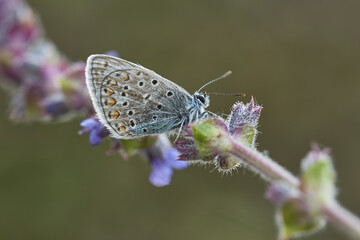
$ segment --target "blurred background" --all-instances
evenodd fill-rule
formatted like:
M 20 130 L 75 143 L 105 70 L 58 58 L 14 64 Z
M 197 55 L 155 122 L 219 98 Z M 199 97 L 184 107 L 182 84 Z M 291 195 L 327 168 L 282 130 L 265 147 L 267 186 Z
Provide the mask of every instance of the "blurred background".
M 207 91 L 228 92 L 244 92 L 248 96 L 239 99 L 225 96 L 211 96 L 210 111 L 227 114 L 235 101 L 248 101 L 252 95 L 264 108 L 260 121 L 259 150 L 268 151 L 270 156 L 295 174 L 299 173 L 299 163 L 314 141 L 331 148 L 338 174 L 339 201 L 360 216 L 359 168 L 360 160 L 356 155 L 359 151 L 360 121 L 359 95 L 360 81 L 360 2 L 349 0 L 299 1 L 229 0 L 223 1 L 191 0 L 131 1 L 104 1 L 68 0 L 56 1 L 28 0 L 29 4 L 40 16 L 48 36 L 69 59 L 85 61 L 90 54 L 116 50 L 121 57 L 140 64 L 179 84 L 192 93 L 205 83 L 232 69 L 233 74 L 225 80 L 209 87 Z M 153 187 L 148 180 L 150 168 L 140 157 L 125 161 L 118 155 L 109 157 L 104 154 L 109 147 L 107 140 L 97 147 L 91 147 L 86 136 L 77 136 L 81 117 L 68 123 L 50 124 L 14 124 L 8 120 L 8 96 L 1 90 L 0 95 L 0 215 L 0 234 L 2 239 L 69 239 L 107 239 L 208 239 L 276 239 L 277 231 L 274 220 L 275 209 L 263 196 L 267 185 L 259 177 L 243 168 L 231 176 L 223 176 L 210 168 L 194 166 L 182 171 L 176 171 L 170 186 L 162 188 Z M 308 239 L 344 239 L 343 235 L 329 227 Z

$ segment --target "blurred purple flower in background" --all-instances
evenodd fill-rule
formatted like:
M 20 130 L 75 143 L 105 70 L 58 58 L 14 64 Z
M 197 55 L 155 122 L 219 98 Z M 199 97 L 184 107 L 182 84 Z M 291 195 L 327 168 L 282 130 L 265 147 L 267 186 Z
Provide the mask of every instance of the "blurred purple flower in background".
M 19 0 L 0 0 L 0 69 L 3 76 L 1 79 L 1 86 L 11 93 L 10 116 L 13 121 L 30 121 L 34 120 L 49 121 L 58 120 L 81 113 L 88 113 L 91 109 L 91 105 L 85 85 L 84 63 L 71 63 L 59 52 L 53 44 L 45 38 L 40 22 L 37 17 L 27 4 Z
M 294 189 L 289 186 L 283 182 L 274 182 L 268 187 L 266 192 L 265 194 L 265 198 L 270 201 L 274 204 L 278 206 L 280 206 L 290 199 L 299 196 L 299 193 Z

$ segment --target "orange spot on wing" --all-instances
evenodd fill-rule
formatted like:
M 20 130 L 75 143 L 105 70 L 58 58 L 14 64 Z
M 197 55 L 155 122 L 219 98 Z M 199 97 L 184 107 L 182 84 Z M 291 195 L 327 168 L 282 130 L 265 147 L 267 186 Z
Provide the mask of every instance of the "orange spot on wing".
M 117 84 L 116 80 L 112 79 L 113 80 L 109 80 L 108 83 L 107 81 L 108 85 L 112 86 L 116 86 Z
M 110 88 L 106 88 L 105 87 L 104 92 L 106 95 L 106 96 L 110 96 L 110 95 L 114 94 L 114 90 Z
M 120 115 L 118 111 L 114 110 L 115 111 L 110 111 L 108 115 L 112 120 L 116 120 L 119 116 Z
M 116 104 L 116 100 L 113 98 L 109 98 L 107 101 L 107 103 L 108 107 L 112 107 Z
M 120 132 L 123 133 L 126 131 L 126 127 L 122 126 L 120 128 Z

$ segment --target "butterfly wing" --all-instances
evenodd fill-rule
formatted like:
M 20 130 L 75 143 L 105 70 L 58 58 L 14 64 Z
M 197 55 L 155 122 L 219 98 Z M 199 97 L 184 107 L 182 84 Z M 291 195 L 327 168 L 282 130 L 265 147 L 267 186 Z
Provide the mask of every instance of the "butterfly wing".
M 156 134 L 166 132 L 180 126 L 184 116 L 188 115 L 189 104 L 191 104 L 192 97 L 187 91 L 174 83 L 164 78 L 152 71 L 141 66 L 122 59 L 105 55 L 92 55 L 87 59 L 86 74 L 86 81 L 95 110 L 100 120 L 109 130 L 113 137 L 122 139 L 142 137 L 146 135 Z

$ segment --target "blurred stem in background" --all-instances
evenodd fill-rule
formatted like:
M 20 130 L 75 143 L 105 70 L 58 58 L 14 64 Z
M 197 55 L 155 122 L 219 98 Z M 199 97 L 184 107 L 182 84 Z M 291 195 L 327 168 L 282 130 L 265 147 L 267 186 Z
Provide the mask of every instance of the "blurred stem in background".
M 176 142 L 176 150 L 165 135 L 125 141 L 110 139 L 112 146 L 108 153 L 120 152 L 125 159 L 138 152 L 147 159 L 151 167 L 150 182 L 157 187 L 169 185 L 174 169 L 185 169 L 191 161 L 215 164 L 219 171 L 228 172 L 240 166 L 247 166 L 271 184 L 265 196 L 277 206 L 277 219 L 280 230 L 279 239 L 285 239 L 314 232 L 324 226 L 327 220 L 344 233 L 355 239 L 360 239 L 360 220 L 336 202 L 335 172 L 329 150 L 321 150 L 315 145 L 302 162 L 301 174 L 299 179 L 294 176 L 267 156 L 255 149 L 258 119 L 262 108 L 252 101 L 247 104 L 239 103 L 234 105 L 232 112 L 227 120 L 214 119 L 186 128 L 183 134 L 184 140 Z M 89 142 L 94 146 L 109 136 L 109 132 L 100 124 L 94 114 L 85 83 L 84 70 L 85 66 L 83 62 L 72 63 L 64 57 L 50 41 L 46 39 L 38 18 L 25 2 L 18 0 L 0 0 L 0 67 L 2 76 L 0 83 L 10 96 L 10 119 L 17 122 L 25 122 L 40 121 L 47 122 L 68 120 L 76 116 L 88 117 L 81 124 L 83 128 L 79 133 L 90 132 Z

